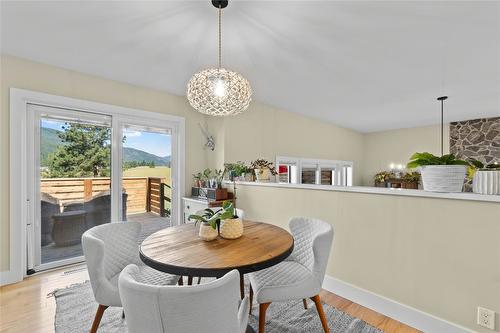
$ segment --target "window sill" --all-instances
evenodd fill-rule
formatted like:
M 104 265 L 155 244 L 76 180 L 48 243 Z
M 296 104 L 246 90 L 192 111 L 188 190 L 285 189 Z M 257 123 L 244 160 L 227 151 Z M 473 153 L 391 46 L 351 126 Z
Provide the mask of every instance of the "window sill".
M 433 198 L 474 201 L 491 202 L 500 202 L 500 195 L 484 195 L 472 193 L 445 193 L 429 192 L 422 190 L 401 189 L 391 188 L 383 188 L 364 186 L 354 186 L 348 187 L 340 186 L 320 185 L 298 184 L 291 184 L 264 182 L 248 182 L 236 181 L 236 185 L 253 186 L 272 187 L 296 189 L 302 189 L 326 191 L 348 192 L 355 193 L 360 193 L 384 195 L 390 195 L 416 197 Z M 234 183 L 226 180 L 224 183 L 229 187 Z

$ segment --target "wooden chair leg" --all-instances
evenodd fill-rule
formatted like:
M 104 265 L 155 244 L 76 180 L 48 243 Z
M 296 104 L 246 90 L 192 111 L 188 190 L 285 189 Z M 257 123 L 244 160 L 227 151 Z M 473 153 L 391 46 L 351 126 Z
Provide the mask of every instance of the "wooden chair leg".
M 191 286 L 193 281 L 193 277 L 192 276 L 188 276 L 188 285 Z
M 259 305 L 259 333 L 265 333 L 265 329 L 266 313 L 267 309 L 271 303 L 271 302 L 267 303 L 263 303 Z
M 330 332 L 326 318 L 323 307 L 320 300 L 320 296 L 318 295 L 311 297 L 311 300 L 313 300 L 316 306 L 317 311 L 321 321 L 323 329 L 325 333 L 330 333 Z
M 241 272 L 240 274 L 240 294 L 242 301 L 244 298 L 244 276 Z
M 179 286 L 183 286 L 183 276 L 180 276 L 179 281 L 178 279 L 178 284 Z
M 303 303 L 304 309 L 308 310 L 306 309 L 308 309 L 307 300 L 305 299 L 303 299 Z
M 201 276 L 199 277 L 198 278 L 197 284 L 199 285 L 201 282 Z
M 252 314 L 253 298 L 253 289 L 251 285 L 250 284 L 249 299 L 249 312 L 250 316 Z
M 91 328 L 90 333 L 96 333 L 97 331 L 101 320 L 104 312 L 108 307 L 108 306 L 103 305 L 99 304 L 94 320 Z

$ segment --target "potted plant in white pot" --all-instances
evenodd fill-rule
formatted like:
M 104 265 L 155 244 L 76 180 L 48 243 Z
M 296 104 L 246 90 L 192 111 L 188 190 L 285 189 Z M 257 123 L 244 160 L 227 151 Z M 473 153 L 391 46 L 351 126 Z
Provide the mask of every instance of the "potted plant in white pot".
M 456 159 L 456 158 L 453 154 L 449 154 L 439 157 L 427 152 L 416 153 L 411 156 L 410 161 L 407 165 L 408 170 L 409 169 L 421 168 L 422 182 L 424 191 L 439 192 L 461 192 L 464 184 L 469 163 L 463 160 Z
M 478 160 L 472 160 L 471 163 L 473 167 L 472 187 L 474 193 L 492 195 L 500 195 L 500 164 L 494 163 L 486 165 Z
M 251 162 L 251 168 L 254 170 L 256 179 L 259 182 L 269 182 L 272 174 L 274 177 L 277 173 L 273 163 L 263 159 L 258 159 L 256 160 Z
M 188 220 L 195 220 L 195 227 L 199 221 L 200 223 L 199 236 L 202 240 L 207 241 L 215 240 L 218 236 L 217 225 L 219 218 L 219 214 L 215 212 L 209 208 L 204 209 L 202 214 L 198 215 L 199 214 L 193 214 L 189 215 Z

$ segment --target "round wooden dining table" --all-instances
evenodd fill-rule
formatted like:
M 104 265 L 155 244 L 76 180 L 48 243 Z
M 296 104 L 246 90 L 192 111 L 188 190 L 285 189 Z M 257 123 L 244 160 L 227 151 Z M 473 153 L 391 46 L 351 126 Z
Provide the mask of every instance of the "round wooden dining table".
M 228 272 L 236 268 L 240 273 L 240 289 L 241 297 L 244 298 L 244 274 L 256 271 L 273 266 L 287 258 L 294 249 L 294 241 L 292 235 L 287 231 L 275 225 L 244 220 L 244 233 L 239 239 L 230 240 L 219 237 L 212 241 L 203 241 L 198 236 L 198 228 L 192 223 L 166 228 L 152 234 L 143 241 L 140 247 L 140 258 L 146 265 L 163 272 L 188 277 L 188 284 L 191 284 L 193 277 L 221 277 Z

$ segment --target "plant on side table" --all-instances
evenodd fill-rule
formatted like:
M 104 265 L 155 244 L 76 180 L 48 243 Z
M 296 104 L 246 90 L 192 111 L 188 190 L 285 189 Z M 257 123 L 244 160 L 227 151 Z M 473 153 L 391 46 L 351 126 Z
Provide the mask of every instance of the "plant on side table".
M 494 163 L 486 165 L 480 161 L 476 160 L 471 160 L 470 162 L 471 166 L 472 186 L 474 193 L 492 195 L 500 195 L 500 164 Z
M 256 160 L 251 162 L 251 167 L 254 171 L 255 172 L 256 180 L 260 182 L 269 182 L 272 174 L 273 176 L 277 175 L 277 173 L 275 168 L 273 162 L 270 162 L 264 159 L 258 159 Z
M 466 161 L 457 159 L 453 154 L 449 154 L 439 157 L 427 152 L 415 153 L 410 157 L 410 161 L 407 165 L 408 169 L 420 168 L 423 186 L 424 191 L 439 192 L 462 192 L 462 190 L 466 176 L 467 168 L 470 164 Z

